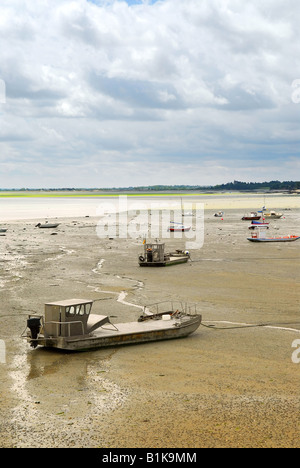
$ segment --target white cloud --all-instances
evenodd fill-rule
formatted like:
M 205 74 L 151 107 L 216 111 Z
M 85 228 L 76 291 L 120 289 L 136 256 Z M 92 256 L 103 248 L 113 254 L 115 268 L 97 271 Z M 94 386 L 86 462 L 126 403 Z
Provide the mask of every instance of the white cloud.
M 112 186 L 164 183 L 207 184 L 226 181 L 231 178 L 251 180 L 258 160 L 264 166 L 273 157 L 269 178 L 273 178 L 280 173 L 282 179 L 294 178 L 291 162 L 299 158 L 299 132 L 296 123 L 300 109 L 292 100 L 292 83 L 300 77 L 298 29 L 300 18 L 299 0 L 273 0 L 245 2 L 238 0 L 165 0 L 154 2 L 96 1 L 78 0 L 9 0 L 0 4 L 0 78 L 6 89 L 6 102 L 0 102 L 0 148 L 2 167 L 0 174 L 0 186 L 103 186 Z M 11 169 L 15 161 L 19 164 L 17 174 Z M 67 167 L 68 177 L 64 182 Z

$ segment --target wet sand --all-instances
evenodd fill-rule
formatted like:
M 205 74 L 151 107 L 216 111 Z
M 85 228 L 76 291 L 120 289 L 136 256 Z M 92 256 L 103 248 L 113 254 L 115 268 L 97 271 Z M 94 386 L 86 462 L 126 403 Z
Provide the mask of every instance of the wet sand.
M 0 278 L 0 340 L 4 340 L 6 347 L 5 362 L 0 362 L 0 447 L 190 448 L 215 447 L 299 447 L 299 380 L 300 364 L 292 363 L 293 341 L 300 338 L 299 299 L 299 255 L 300 241 L 282 244 L 254 244 L 247 241 L 249 223 L 240 220 L 245 208 L 231 207 L 226 210 L 223 220 L 213 217 L 214 209 L 205 209 L 204 247 L 191 253 L 191 261 L 186 264 L 157 269 L 139 268 L 137 258 L 142 249 L 141 239 L 100 239 L 96 233 L 97 217 L 59 218 L 60 226 L 54 231 L 35 228 L 36 220 L 7 221 L 8 232 L 0 240 L 1 273 Z M 43 313 L 43 303 L 73 297 L 95 299 L 94 313 L 110 315 L 114 322 L 136 319 L 140 313 L 139 305 L 170 299 L 199 303 L 204 325 L 188 338 L 177 340 L 72 354 L 31 348 L 20 336 L 25 327 L 28 313 Z M 274 233 L 299 233 L 300 208 L 287 206 L 282 219 L 270 221 Z M 171 238 L 167 243 L 170 249 L 184 247 L 184 240 Z

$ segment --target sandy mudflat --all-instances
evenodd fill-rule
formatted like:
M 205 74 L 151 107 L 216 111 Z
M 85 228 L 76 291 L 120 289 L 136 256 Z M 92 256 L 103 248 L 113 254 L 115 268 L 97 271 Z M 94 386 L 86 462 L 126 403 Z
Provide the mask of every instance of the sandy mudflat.
M 139 268 L 137 258 L 142 249 L 141 239 L 100 239 L 96 233 L 97 217 L 61 218 L 59 227 L 55 231 L 36 229 L 36 220 L 7 221 L 7 234 L 0 238 L 0 327 L 0 340 L 5 341 L 6 355 L 0 354 L 0 447 L 200 448 L 205 447 L 300 447 L 299 413 L 300 365 L 292 362 L 292 342 L 300 337 L 299 298 L 299 263 L 300 241 L 283 244 L 254 244 L 247 241 L 249 223 L 241 221 L 245 206 L 231 206 L 225 210 L 224 220 L 213 216 L 215 208 L 205 207 L 204 247 L 190 252 L 192 261 L 186 264 L 157 269 Z M 43 313 L 43 303 L 72 297 L 95 298 L 94 313 L 109 314 L 115 322 L 136 319 L 141 311 L 135 306 L 170 299 L 199 303 L 205 325 L 213 324 L 215 329 L 201 326 L 196 333 L 185 339 L 74 354 L 32 349 L 19 337 L 25 328 L 27 313 Z M 269 207 L 283 210 L 284 218 L 272 222 L 272 234 L 300 233 L 300 217 L 299 198 L 277 199 L 277 206 Z M 172 238 L 167 241 L 169 249 L 184 247 L 185 240 Z M 269 324 L 268 327 L 244 327 L 251 324 Z

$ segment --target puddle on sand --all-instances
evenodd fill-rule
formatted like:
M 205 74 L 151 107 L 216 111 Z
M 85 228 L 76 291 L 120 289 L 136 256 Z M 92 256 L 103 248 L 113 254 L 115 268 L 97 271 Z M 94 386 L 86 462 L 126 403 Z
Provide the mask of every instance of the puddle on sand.
M 1 270 L 2 272 L 0 278 L 0 288 L 4 288 L 8 283 L 18 281 L 22 278 L 22 271 L 26 269 L 29 264 L 25 259 L 24 255 L 15 255 L 7 252 L 5 253 L 0 253 L 0 258 Z
M 91 352 L 73 353 L 63 353 L 40 349 L 36 349 L 15 357 L 12 362 L 10 376 L 13 382 L 11 388 L 16 404 L 12 412 L 12 425 L 18 429 L 16 436 L 18 440 L 18 446 L 34 446 L 34 437 L 42 437 L 46 442 L 47 438 L 47 431 L 52 434 L 56 429 L 69 434 L 79 431 L 82 425 L 88 429 L 90 425 L 90 418 L 100 418 L 124 404 L 129 395 L 129 391 L 122 388 L 109 380 L 110 360 L 116 350 L 103 350 Z

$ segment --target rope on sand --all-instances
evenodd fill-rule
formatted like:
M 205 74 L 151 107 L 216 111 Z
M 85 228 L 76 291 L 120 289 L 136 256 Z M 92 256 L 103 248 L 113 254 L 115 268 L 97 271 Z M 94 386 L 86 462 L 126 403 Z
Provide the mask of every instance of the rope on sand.
M 214 324 L 206 325 L 202 322 L 201 325 L 207 328 L 209 328 L 213 330 L 225 330 L 236 329 L 253 328 L 262 327 L 275 329 L 295 332 L 300 334 L 300 330 L 294 328 L 290 328 L 278 326 L 279 325 L 287 325 L 291 324 L 296 325 L 300 325 L 300 322 L 274 322 L 254 324 L 250 324 L 234 322 L 224 321 L 215 321 L 215 323 L 225 323 L 233 325 L 235 326 L 216 327 Z

